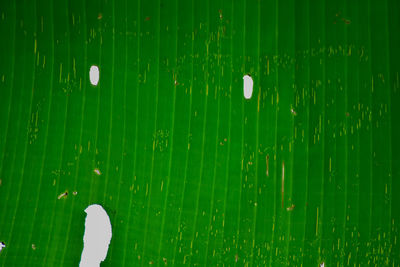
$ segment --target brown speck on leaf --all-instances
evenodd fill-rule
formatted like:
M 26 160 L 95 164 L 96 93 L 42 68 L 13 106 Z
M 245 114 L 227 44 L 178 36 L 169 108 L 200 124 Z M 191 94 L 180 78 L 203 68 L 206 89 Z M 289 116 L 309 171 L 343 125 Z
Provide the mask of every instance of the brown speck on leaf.
M 347 24 L 350 24 L 351 22 L 351 21 L 344 18 L 342 18 L 342 21 Z
M 36 245 L 34 244 L 32 244 L 32 249 L 35 250 L 36 250 Z
M 149 16 L 148 15 L 145 19 L 145 21 L 149 21 L 151 17 Z
M 167 260 L 164 256 L 163 261 L 166 266 L 167 264 Z
M 58 196 L 58 199 L 66 198 L 68 195 L 68 191 L 66 191 L 62 193 Z
M 149 264 L 152 265 L 155 263 L 153 261 L 149 261 Z
M 97 19 L 100 20 L 102 19 L 102 13 L 99 13 Z

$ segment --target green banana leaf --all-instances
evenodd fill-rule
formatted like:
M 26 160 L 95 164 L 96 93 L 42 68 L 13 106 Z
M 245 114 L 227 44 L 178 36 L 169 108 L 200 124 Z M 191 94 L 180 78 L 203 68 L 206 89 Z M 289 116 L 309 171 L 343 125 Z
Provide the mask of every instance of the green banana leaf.
M 84 0 L 1 0 L 0 7 L 0 240 L 5 245 L 0 252 L 0 266 L 78 266 L 82 250 L 86 206 L 96 203 L 102 205 L 109 215 L 112 225 L 112 238 L 104 266 L 400 266 L 400 2 L 396 0 L 230 0 L 157 0 Z M 251 100 L 243 97 L 243 75 L 252 76 L 254 86 Z M 91 66 L 99 66 L 100 78 L 97 86 L 90 84 L 89 73 Z

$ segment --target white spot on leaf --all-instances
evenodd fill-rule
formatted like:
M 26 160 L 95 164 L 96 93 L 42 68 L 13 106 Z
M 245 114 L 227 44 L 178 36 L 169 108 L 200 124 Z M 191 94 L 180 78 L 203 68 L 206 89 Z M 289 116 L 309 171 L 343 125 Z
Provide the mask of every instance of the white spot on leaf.
M 4 242 L 0 242 L 0 252 L 3 248 L 7 247 L 6 246 Z
M 253 81 L 251 77 L 252 76 L 246 75 L 243 78 L 243 86 L 244 96 L 246 99 L 250 99 L 252 95 L 253 91 Z
M 97 168 L 95 170 L 94 168 L 94 172 L 98 175 L 101 175 L 101 173 L 99 169 Z
M 93 65 L 94 66 L 91 66 L 89 74 L 90 76 L 90 81 L 92 85 L 97 86 L 97 85 L 99 81 L 99 68 L 97 66 Z

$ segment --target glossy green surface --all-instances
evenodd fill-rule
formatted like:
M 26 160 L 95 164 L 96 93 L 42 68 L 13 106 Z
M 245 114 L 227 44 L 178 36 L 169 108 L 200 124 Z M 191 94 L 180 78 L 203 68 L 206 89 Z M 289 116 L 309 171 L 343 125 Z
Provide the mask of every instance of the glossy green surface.
M 324 261 L 325 266 L 400 266 L 400 129 L 398 117 L 400 113 L 400 2 L 396 0 L 344 1 L 247 0 L 230 1 L 216 0 L 127 1 L 29 0 L 22 1 L 1 0 L 0 8 L 0 239 L 7 245 L 0 253 L 0 266 L 77 266 L 80 259 L 86 207 L 93 203 L 101 204 L 109 214 L 114 230 L 107 258 L 101 266 L 198 266 L 317 266 Z M 249 73 L 254 79 L 253 98 L 244 100 L 242 76 Z M 100 67 L 100 81 L 97 87 L 90 85 L 89 69 L 92 64 Z M 59 195 L 67 191 L 68 195 L 58 200 Z

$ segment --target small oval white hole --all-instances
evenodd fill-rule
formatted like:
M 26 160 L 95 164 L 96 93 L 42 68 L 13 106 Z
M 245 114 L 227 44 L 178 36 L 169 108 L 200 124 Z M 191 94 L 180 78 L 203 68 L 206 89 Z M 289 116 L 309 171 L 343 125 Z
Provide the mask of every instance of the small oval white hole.
M 90 76 L 90 81 L 92 85 L 97 86 L 97 85 L 99 81 L 99 68 L 97 66 L 93 65 L 94 66 L 91 66 L 89 74 Z
M 250 99 L 252 95 L 253 91 L 253 80 L 250 75 L 245 75 L 243 78 L 243 87 L 244 95 L 245 99 Z

